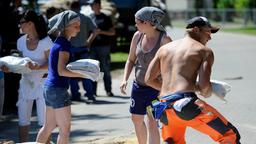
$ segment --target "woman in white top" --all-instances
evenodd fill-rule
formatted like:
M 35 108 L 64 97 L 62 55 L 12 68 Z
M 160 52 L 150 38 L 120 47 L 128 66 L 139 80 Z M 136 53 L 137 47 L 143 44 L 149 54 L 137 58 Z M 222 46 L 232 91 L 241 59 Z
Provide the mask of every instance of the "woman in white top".
M 25 34 L 19 38 L 17 42 L 17 49 L 22 52 L 23 57 L 28 57 L 36 63 L 29 63 L 29 68 L 33 71 L 30 73 L 22 74 L 22 77 L 20 81 L 19 95 L 17 105 L 18 109 L 19 125 L 19 136 L 20 142 L 28 141 L 28 134 L 30 122 L 31 112 L 32 114 L 32 108 L 34 100 L 36 101 L 37 115 L 38 119 L 38 123 L 41 127 L 44 123 L 45 115 L 45 103 L 43 95 L 43 90 L 44 76 L 47 72 L 48 64 L 48 58 L 49 50 L 52 46 L 52 40 L 48 37 L 47 32 L 47 26 L 43 17 L 38 15 L 34 11 L 28 10 L 30 11 L 25 12 L 23 16 L 20 21 L 20 25 L 21 31 Z

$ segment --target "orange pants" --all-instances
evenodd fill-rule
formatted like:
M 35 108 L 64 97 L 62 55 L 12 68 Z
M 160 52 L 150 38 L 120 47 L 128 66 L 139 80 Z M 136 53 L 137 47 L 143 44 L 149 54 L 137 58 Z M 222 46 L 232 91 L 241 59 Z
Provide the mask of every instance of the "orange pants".
M 234 126 L 230 123 L 215 109 L 203 101 L 199 99 L 197 99 L 194 103 L 200 107 L 201 111 L 201 113 L 191 120 L 184 120 L 179 117 L 176 113 L 173 108 L 170 109 L 166 109 L 166 113 L 168 121 L 168 124 L 163 124 L 162 131 L 162 136 L 164 141 L 168 144 L 185 144 L 185 135 L 186 127 L 189 126 L 203 133 L 208 135 L 215 141 L 220 143 L 221 144 L 240 144 L 239 139 L 240 141 L 240 136 L 238 132 Z

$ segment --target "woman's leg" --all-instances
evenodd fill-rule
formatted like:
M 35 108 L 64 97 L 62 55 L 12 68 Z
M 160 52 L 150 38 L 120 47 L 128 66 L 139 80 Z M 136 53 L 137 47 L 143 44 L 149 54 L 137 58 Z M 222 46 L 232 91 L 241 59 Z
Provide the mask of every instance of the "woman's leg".
M 38 120 L 38 124 L 39 126 L 43 126 L 45 119 L 46 107 L 45 100 L 42 98 L 40 98 L 36 100 L 37 115 Z M 48 139 L 46 144 L 50 144 L 51 138 L 51 133 Z
M 157 126 L 157 121 L 151 116 L 147 116 L 147 128 L 149 136 L 148 139 L 149 137 L 149 142 L 147 143 L 152 144 L 160 144 L 160 137 L 159 130 Z
M 37 113 L 38 123 L 41 127 L 44 123 L 45 119 L 46 112 L 45 114 L 46 108 L 45 100 L 42 98 L 38 99 L 36 99 L 36 103 Z
M 67 107 L 60 108 L 55 110 L 56 121 L 59 128 L 59 133 L 58 137 L 57 144 L 68 144 L 69 140 L 70 131 L 71 125 L 71 106 L 65 106 Z
M 147 142 L 147 131 L 146 126 L 144 120 L 144 115 L 132 114 L 132 119 L 135 129 L 136 134 L 138 141 L 139 144 L 146 144 Z
M 19 99 L 17 104 L 18 108 L 19 125 L 18 131 L 19 133 L 19 141 L 22 142 L 27 142 L 29 138 L 29 133 L 30 119 L 32 111 L 33 101 L 35 100 L 31 100 Z
M 41 143 L 46 143 L 53 130 L 55 129 L 57 125 L 55 117 L 55 110 L 53 108 L 46 106 L 46 112 L 45 121 L 43 126 L 40 130 L 37 136 L 36 142 Z

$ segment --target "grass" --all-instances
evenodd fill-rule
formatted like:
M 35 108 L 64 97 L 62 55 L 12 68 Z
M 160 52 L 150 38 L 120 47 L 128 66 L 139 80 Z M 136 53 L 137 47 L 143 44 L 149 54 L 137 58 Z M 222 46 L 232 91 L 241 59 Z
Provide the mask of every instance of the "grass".
M 228 32 L 237 33 L 241 33 L 251 35 L 255 35 L 256 37 L 256 28 L 254 27 L 250 27 L 246 28 L 227 28 L 223 29 L 223 31 Z
M 238 23 L 234 22 L 232 23 L 228 23 L 222 26 L 221 27 L 221 31 L 233 33 L 239 33 L 243 34 L 252 35 L 256 36 L 256 26 L 252 25 L 254 24 L 249 24 L 248 27 L 243 27 L 243 24 L 242 23 Z M 186 25 L 184 20 L 173 20 L 172 22 L 173 26 L 175 26 L 181 28 L 185 28 L 185 24 Z M 212 25 L 221 25 L 221 23 L 217 22 L 213 22 Z
M 115 53 L 111 53 L 111 62 L 126 62 L 126 61 L 128 57 L 128 53 L 121 52 L 117 52 Z
M 125 66 L 126 61 L 128 57 L 128 53 L 118 52 L 114 53 L 111 53 L 111 71 L 114 70 L 119 69 L 123 69 Z

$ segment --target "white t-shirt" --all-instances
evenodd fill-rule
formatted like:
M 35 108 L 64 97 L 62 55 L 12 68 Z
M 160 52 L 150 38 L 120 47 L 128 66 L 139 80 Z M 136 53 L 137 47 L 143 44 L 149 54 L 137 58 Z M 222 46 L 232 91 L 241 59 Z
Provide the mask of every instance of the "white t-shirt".
M 38 42 L 38 44 L 37 48 L 33 50 L 29 50 L 27 47 L 26 43 L 27 35 L 24 35 L 18 39 L 17 44 L 17 49 L 22 52 L 23 56 L 24 57 L 28 57 L 32 60 L 36 62 L 40 65 L 44 64 L 47 60 L 46 61 L 45 56 L 44 52 L 48 50 L 53 46 L 53 42 L 51 40 L 48 36 Z
M 42 88 L 44 81 L 44 79 L 42 78 L 45 73 L 47 73 L 47 70 L 34 70 L 30 73 L 22 74 L 22 79 L 20 80 L 19 99 L 32 99 L 41 98 L 43 97 L 43 93 Z M 40 39 L 37 46 L 38 47 L 33 50 L 29 50 L 27 47 L 26 43 L 27 35 L 24 35 L 20 37 L 17 42 L 17 49 L 22 52 L 24 58 L 25 57 L 29 57 L 32 61 L 36 62 L 40 65 L 44 64 L 48 61 L 47 60 L 45 56 L 45 51 L 49 50 L 53 45 L 53 43 L 50 38 L 48 36 L 41 40 Z

